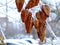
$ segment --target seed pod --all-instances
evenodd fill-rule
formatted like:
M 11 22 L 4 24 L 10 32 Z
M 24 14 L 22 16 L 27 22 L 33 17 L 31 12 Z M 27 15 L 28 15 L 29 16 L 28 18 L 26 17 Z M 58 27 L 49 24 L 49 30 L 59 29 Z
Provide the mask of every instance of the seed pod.
M 24 0 L 15 0 L 16 5 L 18 10 L 18 12 L 20 12 L 23 6 L 24 2 Z
M 44 41 L 45 33 L 45 31 L 46 27 L 44 22 L 44 24 L 40 23 L 38 19 L 37 18 L 34 22 L 34 25 L 37 31 L 38 36 L 42 43 Z
M 26 33 L 30 33 L 33 27 L 33 23 L 34 22 L 30 21 L 30 24 L 26 25 Z M 29 25 L 29 26 L 28 27 L 28 25 Z
M 39 23 L 43 23 L 41 24 L 45 23 L 46 17 L 43 12 L 40 11 L 36 13 L 36 18 L 41 22 Z
M 38 33 L 40 29 L 39 20 L 36 18 L 35 22 L 34 20 L 34 25 Z
M 39 1 L 40 0 L 29 0 L 28 5 L 27 3 L 26 9 L 29 9 L 33 7 L 38 5 Z
M 42 43 L 44 41 L 45 33 L 46 26 L 44 25 L 46 25 L 46 21 L 45 21 L 47 17 L 45 15 L 42 11 L 40 11 L 36 13 L 36 16 L 37 20 L 35 22 L 35 27 L 37 31 L 38 36 Z M 39 22 L 38 23 L 38 21 L 39 21 Z
M 42 43 L 44 40 L 45 34 L 44 30 L 43 32 L 39 31 L 38 33 L 37 31 L 38 37 Z
M 30 32 L 33 26 L 31 25 L 33 24 L 31 19 L 32 15 L 29 11 L 29 13 L 27 19 L 25 23 L 26 31 L 27 33 L 31 33 Z
M 27 10 L 22 10 L 21 12 L 21 16 L 22 22 L 26 22 L 27 18 L 29 14 L 29 11 Z
M 46 16 L 47 17 L 49 17 L 50 11 L 50 9 L 48 5 L 42 5 L 42 10 Z

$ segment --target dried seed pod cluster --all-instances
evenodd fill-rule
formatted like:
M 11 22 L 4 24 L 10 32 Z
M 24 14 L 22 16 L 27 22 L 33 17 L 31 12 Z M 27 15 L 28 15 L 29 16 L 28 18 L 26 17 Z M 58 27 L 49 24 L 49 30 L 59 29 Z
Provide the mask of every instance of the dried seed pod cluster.
M 24 3 L 24 0 L 16 0 L 15 3 L 16 1 L 16 5 L 19 13 L 20 11 L 21 13 L 21 17 L 22 21 L 25 25 L 26 29 L 26 33 L 30 33 L 33 26 L 35 27 L 39 38 L 41 41 L 42 43 L 44 40 L 45 34 L 46 24 L 46 20 L 48 16 L 49 18 L 50 9 L 48 5 L 42 5 L 41 9 L 43 10 L 41 11 L 36 12 L 35 16 L 36 14 L 36 18 L 37 19 L 33 20 L 32 15 L 33 14 L 26 9 L 29 9 L 33 7 L 38 5 L 39 1 L 40 0 L 29 0 L 28 4 L 26 5 L 25 10 L 21 10 Z

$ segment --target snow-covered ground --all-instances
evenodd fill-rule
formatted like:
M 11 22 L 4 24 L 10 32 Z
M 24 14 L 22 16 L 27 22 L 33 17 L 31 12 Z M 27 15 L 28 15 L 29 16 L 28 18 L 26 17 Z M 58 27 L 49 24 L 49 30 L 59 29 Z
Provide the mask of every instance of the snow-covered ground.
M 42 45 L 60 45 L 60 37 L 56 37 L 58 38 L 56 39 L 51 40 L 51 38 L 48 38 L 46 39 L 46 43 Z

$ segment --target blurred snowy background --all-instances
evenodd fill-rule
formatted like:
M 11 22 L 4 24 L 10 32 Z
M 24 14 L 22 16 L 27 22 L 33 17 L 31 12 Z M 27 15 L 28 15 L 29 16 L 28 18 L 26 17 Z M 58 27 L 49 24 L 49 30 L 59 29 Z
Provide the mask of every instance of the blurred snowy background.
M 20 15 L 20 13 L 18 13 L 15 3 L 15 0 L 3 0 L 1 1 L 0 2 L 0 25 L 4 34 L 5 34 L 5 36 L 7 39 L 12 38 L 16 39 L 17 38 L 23 38 L 30 37 L 36 39 L 38 38 L 36 32 L 34 28 L 33 28 L 30 36 L 25 33 L 25 30 L 24 23 L 22 23 Z M 49 5 L 51 10 L 50 17 L 47 19 L 49 23 L 52 28 L 53 32 L 55 33 L 57 37 L 60 37 L 60 0 L 55 1 L 57 0 L 41 0 L 41 4 L 48 4 Z M 46 30 L 46 38 L 48 37 L 49 38 L 53 37 L 52 34 L 51 35 L 47 29 Z M 37 8 L 36 10 L 38 10 Z M 1 29 L 0 32 L 1 33 Z M 1 35 L 2 34 L 0 34 L 0 35 Z M 32 36 L 32 34 L 33 34 L 33 35 Z M 24 36 L 25 35 L 27 36 Z M 47 40 L 48 39 L 46 39 L 46 40 Z

